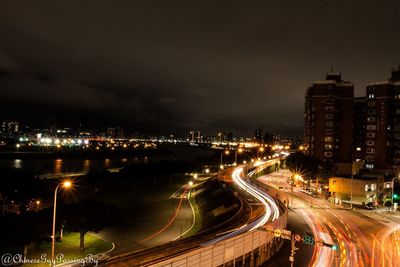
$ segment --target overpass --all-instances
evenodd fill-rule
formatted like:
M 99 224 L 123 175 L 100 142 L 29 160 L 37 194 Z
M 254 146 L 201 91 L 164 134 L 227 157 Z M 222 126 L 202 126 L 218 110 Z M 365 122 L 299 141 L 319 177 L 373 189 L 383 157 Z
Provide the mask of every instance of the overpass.
M 272 229 L 285 229 L 287 224 L 287 196 L 271 187 L 262 189 L 256 184 L 250 180 L 252 176 L 268 167 L 279 165 L 279 159 L 272 160 L 230 168 L 217 177 L 222 186 L 229 186 L 232 191 L 250 211 L 250 216 L 245 220 L 238 219 L 239 223 L 228 229 L 219 228 L 201 232 L 189 237 L 181 239 L 156 247 L 136 252 L 121 255 L 109 258 L 100 262 L 101 266 L 142 266 L 169 267 L 204 266 L 258 266 L 267 261 L 281 246 L 282 240 L 274 237 L 273 233 L 259 230 L 260 227 Z

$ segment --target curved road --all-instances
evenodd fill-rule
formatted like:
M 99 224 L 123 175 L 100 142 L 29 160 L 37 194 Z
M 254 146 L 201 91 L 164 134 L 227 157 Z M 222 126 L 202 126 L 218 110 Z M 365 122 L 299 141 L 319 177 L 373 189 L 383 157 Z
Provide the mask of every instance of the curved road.
M 329 243 L 335 243 L 339 245 L 339 249 L 336 251 L 318 244 L 314 246 L 312 258 L 302 260 L 309 263 L 300 266 L 319 266 L 323 267 L 328 266 L 352 267 L 359 266 L 384 266 L 391 267 L 400 266 L 400 243 L 399 224 L 391 223 L 385 225 L 381 217 L 376 220 L 364 215 L 362 209 L 360 212 L 352 211 L 331 203 L 323 199 L 315 198 L 303 192 L 298 188 L 294 187 L 292 192 L 287 181 L 291 173 L 285 170 L 261 177 L 257 181 L 278 188 L 283 188 L 292 199 L 293 203 L 292 211 L 301 216 L 311 229 L 316 241 L 320 240 Z M 298 252 L 298 257 L 302 258 L 302 253 Z M 294 214 L 289 213 L 289 218 Z

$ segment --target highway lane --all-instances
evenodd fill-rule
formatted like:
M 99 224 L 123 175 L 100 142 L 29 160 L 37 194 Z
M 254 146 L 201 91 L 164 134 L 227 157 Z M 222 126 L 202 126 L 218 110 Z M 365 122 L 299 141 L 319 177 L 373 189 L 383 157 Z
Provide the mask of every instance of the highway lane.
M 238 228 L 233 230 L 228 233 L 201 244 L 205 246 L 216 243 L 222 240 L 227 239 L 245 232 L 254 230 L 280 217 L 280 211 L 277 203 L 274 199 L 261 189 L 247 180 L 247 177 L 252 175 L 252 173 L 247 174 L 243 167 L 236 167 L 232 172 L 231 177 L 233 182 L 243 191 L 258 201 L 261 205 L 256 208 L 257 210 L 261 209 L 264 211 L 261 213 L 258 212 L 259 216 L 255 217 L 251 216 L 254 214 L 257 214 L 253 206 L 254 201 L 250 204 L 247 197 L 241 197 L 251 208 L 251 214 L 249 218 L 245 224 Z
M 390 227 L 363 215 L 357 212 L 351 211 L 330 203 L 325 200 L 315 198 L 302 192 L 296 186 L 293 191 L 287 190 L 293 202 L 293 209 L 296 213 L 300 214 L 310 227 L 316 240 L 323 240 L 328 243 L 331 241 L 339 245 L 339 250 L 335 251 L 329 248 L 318 245 L 314 246 L 314 250 L 313 255 L 309 262 L 308 266 L 395 266 L 399 266 L 400 237 L 399 228 Z M 281 172 L 259 178 L 260 182 L 279 188 L 289 188 L 287 180 L 291 173 L 287 171 L 281 171 Z
M 221 173 L 219 178 L 223 186 L 229 184 L 229 188 L 235 191 L 237 196 L 243 200 L 243 212 L 234 220 L 228 221 L 209 231 L 204 231 L 187 238 L 179 239 L 171 243 L 155 247 L 145 251 L 123 255 L 122 258 L 128 261 L 131 266 L 140 266 L 155 262 L 161 258 L 166 258 L 192 250 L 199 246 L 205 246 L 239 234 L 245 231 L 251 231 L 271 220 L 278 215 L 274 212 L 279 212 L 279 208 L 270 206 L 276 205 L 271 198 L 260 189 L 245 179 L 245 174 L 241 167 L 228 169 Z M 111 259 L 111 261 L 119 261 L 118 256 Z M 160 233 L 160 236 L 164 236 L 166 233 Z

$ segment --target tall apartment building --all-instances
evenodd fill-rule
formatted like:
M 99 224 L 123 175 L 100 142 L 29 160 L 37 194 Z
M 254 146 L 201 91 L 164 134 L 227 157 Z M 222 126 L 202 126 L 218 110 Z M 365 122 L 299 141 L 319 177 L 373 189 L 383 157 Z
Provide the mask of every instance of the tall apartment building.
M 365 141 L 366 133 L 366 97 L 355 97 L 354 100 L 353 123 L 353 161 L 359 162 L 364 161 L 365 157 L 365 149 L 366 145 Z
M 305 153 L 320 160 L 329 161 L 336 164 L 336 168 L 340 165 L 351 170 L 352 154 L 353 118 L 354 83 L 343 81 L 340 73 L 329 72 L 326 76 L 326 80 L 316 81 L 307 89 L 305 96 L 304 131 Z
M 366 129 L 365 142 L 366 146 L 365 151 L 365 167 L 377 170 L 400 170 L 400 66 L 398 70 L 392 70 L 392 74 L 390 78 L 386 80 L 367 84 L 366 91 Z

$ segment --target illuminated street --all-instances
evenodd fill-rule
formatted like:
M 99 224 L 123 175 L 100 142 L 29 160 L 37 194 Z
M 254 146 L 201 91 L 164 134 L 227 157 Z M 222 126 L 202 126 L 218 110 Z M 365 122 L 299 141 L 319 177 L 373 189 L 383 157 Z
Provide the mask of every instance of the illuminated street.
M 221 1 L 154 0 L 150 1 L 7 1 L 0 1 L 0 203 L 0 266 L 60 267 L 400 267 L 400 72 L 399 0 Z
M 292 200 L 293 204 L 292 212 L 300 214 L 312 230 L 316 243 L 320 240 L 330 243 L 331 242 L 338 244 L 339 248 L 337 251 L 315 244 L 313 254 L 308 266 L 398 266 L 400 257 L 399 251 L 398 234 L 398 224 L 394 223 L 383 224 L 380 220 L 376 221 L 356 211 L 350 211 L 321 199 L 310 196 L 302 192 L 296 187 L 293 188 L 293 194 L 290 189 L 290 185 L 286 182 L 291 175 L 290 171 L 284 170 L 277 173 L 261 177 L 257 180 L 277 188 L 283 187 Z M 297 257 L 301 257 L 301 251 L 299 251 Z

